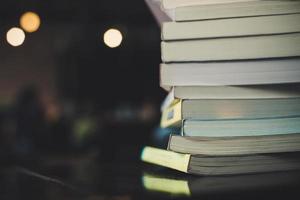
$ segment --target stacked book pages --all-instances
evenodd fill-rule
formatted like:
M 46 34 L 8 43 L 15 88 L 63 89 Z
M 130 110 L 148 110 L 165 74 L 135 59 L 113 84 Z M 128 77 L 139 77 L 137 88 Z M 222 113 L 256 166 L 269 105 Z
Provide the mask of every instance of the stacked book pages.
M 160 86 L 169 92 L 161 107 L 162 113 L 161 128 L 180 127 L 181 133 L 171 132 L 167 149 L 160 149 L 152 147 L 145 147 L 140 158 L 144 161 L 189 173 L 204 175 L 219 175 L 253 173 L 276 171 L 300 170 L 300 1 L 278 0 L 145 0 L 150 8 L 161 27 L 161 50 L 162 62 L 160 66 Z

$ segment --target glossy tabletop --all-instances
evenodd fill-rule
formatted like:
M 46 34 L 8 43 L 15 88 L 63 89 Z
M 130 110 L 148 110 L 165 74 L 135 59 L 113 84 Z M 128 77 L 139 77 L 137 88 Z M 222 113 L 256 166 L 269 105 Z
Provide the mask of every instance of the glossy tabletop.
M 2 165 L 0 172 L 0 199 L 17 199 L 54 199 L 58 200 L 63 199 L 85 199 L 92 200 L 113 199 L 120 200 L 143 199 L 299 199 L 300 195 L 300 172 L 285 172 L 232 176 L 203 177 L 188 175 L 178 172 L 142 163 L 138 159 L 134 160 L 121 160 L 114 161 L 104 160 L 83 156 L 67 157 L 61 156 L 59 157 L 50 157 L 37 161 L 22 163 Z

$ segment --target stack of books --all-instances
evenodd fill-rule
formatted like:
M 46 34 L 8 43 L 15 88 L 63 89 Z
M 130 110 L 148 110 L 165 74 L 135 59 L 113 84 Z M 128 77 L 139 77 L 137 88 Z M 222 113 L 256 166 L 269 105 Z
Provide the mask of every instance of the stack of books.
M 162 112 L 161 127 L 181 127 L 181 133 L 171 133 L 167 150 L 150 147 L 144 147 L 141 160 L 192 174 L 211 175 L 238 174 L 276 171 L 295 170 L 300 168 L 300 12 L 300 1 L 276 0 L 146 0 L 161 26 L 162 41 L 161 45 L 162 63 L 160 67 L 160 85 L 170 93 L 162 104 Z

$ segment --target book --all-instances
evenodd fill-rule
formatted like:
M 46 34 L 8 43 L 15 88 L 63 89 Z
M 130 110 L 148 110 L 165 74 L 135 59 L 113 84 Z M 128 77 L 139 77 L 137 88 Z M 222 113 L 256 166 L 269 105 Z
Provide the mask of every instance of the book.
M 193 4 L 187 5 L 188 4 L 183 5 L 181 4 L 169 5 L 163 1 L 162 6 L 162 11 L 168 16 L 170 21 L 176 21 L 180 22 L 185 21 L 192 21 L 212 19 L 230 18 L 239 17 L 265 16 L 270 15 L 280 15 L 285 14 L 300 13 L 300 1 L 244 1 L 246 2 L 237 1 L 230 3 L 229 2 L 197 5 Z M 172 0 L 167 2 L 173 2 Z M 205 2 L 211 2 L 210 0 Z
M 300 97 L 300 84 L 270 84 L 268 85 L 256 85 L 234 86 L 176 86 L 172 87 L 172 91 L 170 91 L 170 95 L 175 99 L 258 99 L 281 98 L 295 98 Z
M 182 7 L 200 5 L 209 5 L 220 4 L 235 3 L 246 2 L 257 1 L 261 1 L 259 0 L 160 0 L 162 4 L 162 8 L 165 9 L 173 9 L 178 7 Z
M 178 22 L 167 22 L 163 24 L 161 32 L 162 40 L 168 41 L 169 40 L 176 40 L 199 39 L 216 38 L 233 37 L 248 36 L 267 35 L 276 34 L 293 33 L 300 32 L 300 14 L 291 14 L 289 15 L 285 15 L 263 16 L 258 17 L 236 18 L 213 20 L 194 21 L 177 23 Z
M 165 41 L 161 42 L 161 54 L 163 62 L 186 62 L 209 61 L 235 60 L 258 59 L 291 57 L 300 56 L 300 33 L 293 33 L 289 34 L 285 34 L 266 36 L 255 36 L 247 37 L 227 38 L 207 39 L 197 40 L 173 41 Z
M 198 155 L 184 154 L 151 147 L 145 147 L 142 152 L 141 156 L 141 160 L 149 163 L 158 165 L 177 170 L 183 172 L 192 174 L 203 175 L 231 175 L 236 174 L 259 173 L 265 172 L 280 171 L 295 170 L 300 169 L 299 153 L 290 153 L 268 154 L 247 155 L 239 156 L 232 155 L 224 156 L 216 156 Z
M 290 134 L 295 133 L 300 133 L 300 117 L 289 117 L 285 118 L 277 118 L 255 119 L 251 119 L 241 120 L 237 119 L 231 120 L 183 120 L 182 125 L 182 134 L 185 136 L 192 136 L 215 137 L 223 137 L 246 136 L 274 135 Z
M 220 86 L 229 85 L 233 86 L 242 85 L 280 84 L 287 83 L 296 83 L 300 82 L 300 58 L 290 58 L 288 59 L 276 59 L 258 60 L 213 62 L 195 63 L 178 63 L 160 64 L 160 86 L 168 90 L 171 86 Z
M 257 85 L 235 86 L 176 86 L 168 88 L 165 88 L 167 91 L 170 90 L 168 94 L 162 103 L 160 108 L 161 112 L 162 112 L 169 107 L 180 101 L 180 99 L 207 99 L 205 100 L 214 99 L 257 99 L 280 98 L 300 98 L 300 84 L 270 84 L 268 85 Z
M 189 119 L 196 120 L 231 120 L 252 119 L 273 118 L 294 117 L 298 117 L 300 112 L 300 98 L 287 98 L 285 99 L 214 99 L 208 100 L 204 99 L 186 100 L 182 100 L 163 111 L 161 119 L 161 127 L 177 126 L 181 126 L 181 121 Z
M 171 135 L 169 140 L 168 149 L 172 151 L 185 154 L 199 155 L 221 156 L 230 155 L 241 155 L 254 154 L 271 153 L 294 152 L 300 151 L 300 133 L 296 133 L 294 134 L 277 135 L 257 136 L 244 136 L 222 137 L 206 137 L 196 136 L 192 137 L 186 136 Z
M 174 104 L 180 101 L 179 99 L 175 98 L 174 93 L 174 88 L 170 88 L 170 92 L 168 94 L 165 98 L 163 102 L 161 104 L 160 108 L 161 112 L 162 112 L 169 107 Z

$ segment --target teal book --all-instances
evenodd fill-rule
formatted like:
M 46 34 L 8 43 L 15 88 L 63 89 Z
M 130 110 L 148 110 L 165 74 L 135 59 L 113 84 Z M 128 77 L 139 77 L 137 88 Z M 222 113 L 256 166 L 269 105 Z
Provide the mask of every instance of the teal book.
M 281 99 L 208 99 L 182 100 L 172 105 L 166 109 L 162 112 L 161 125 L 162 127 L 181 126 L 182 120 L 200 120 L 205 121 L 211 120 L 239 120 L 271 118 L 288 118 L 299 117 L 300 111 L 300 98 L 283 98 Z M 215 124 L 212 126 L 218 126 L 217 122 L 210 122 Z M 235 121 L 233 124 L 239 121 Z M 296 118 L 295 120 L 299 122 Z M 231 123 L 230 121 L 227 123 Z
M 274 135 L 291 134 L 296 133 L 300 133 L 300 117 L 287 117 L 285 118 L 274 118 L 258 119 L 254 119 L 218 120 L 183 120 L 182 125 L 182 132 L 184 136 L 192 136 L 215 137 L 221 137 L 244 136 L 253 136 Z

